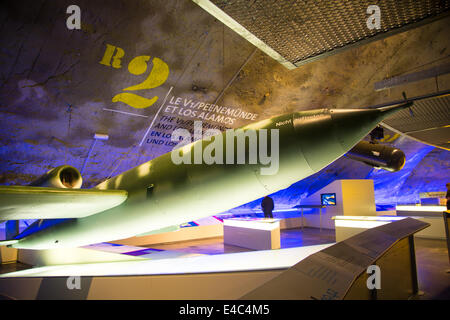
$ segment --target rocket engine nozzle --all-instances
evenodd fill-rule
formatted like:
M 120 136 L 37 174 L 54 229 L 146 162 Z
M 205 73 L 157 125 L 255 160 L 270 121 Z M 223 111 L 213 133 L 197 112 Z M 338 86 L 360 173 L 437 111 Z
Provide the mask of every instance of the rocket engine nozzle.
M 52 169 L 45 174 L 41 176 L 30 184 L 30 186 L 50 187 L 57 188 L 62 188 L 77 189 L 81 188 L 82 182 L 82 177 L 79 171 L 75 168 L 67 165 L 63 165 Z

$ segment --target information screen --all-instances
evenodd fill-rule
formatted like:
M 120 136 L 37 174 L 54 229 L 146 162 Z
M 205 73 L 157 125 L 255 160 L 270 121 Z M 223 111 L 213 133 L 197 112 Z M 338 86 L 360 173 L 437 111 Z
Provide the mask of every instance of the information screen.
M 331 205 L 335 206 L 336 204 L 336 194 L 334 193 L 324 193 L 326 194 L 321 194 L 321 204 L 324 205 L 330 206 Z

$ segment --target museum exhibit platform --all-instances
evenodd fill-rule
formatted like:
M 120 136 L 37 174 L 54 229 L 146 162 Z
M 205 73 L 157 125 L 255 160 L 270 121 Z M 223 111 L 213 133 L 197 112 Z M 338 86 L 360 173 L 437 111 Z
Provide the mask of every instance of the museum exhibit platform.
M 400 220 L 407 217 L 411 217 L 429 224 L 429 227 L 415 234 L 416 237 L 420 237 L 428 239 L 438 239 L 442 240 L 446 239 L 445 229 L 442 214 L 447 208 L 441 205 L 430 205 L 429 203 L 442 203 L 434 198 L 423 198 L 426 200 L 434 200 L 434 202 L 426 201 L 422 201 L 425 205 L 397 205 L 393 211 L 384 212 L 382 211 L 376 211 L 374 185 L 372 180 L 345 179 L 347 180 L 336 180 L 309 196 L 302 200 L 300 205 L 295 206 L 300 212 L 301 218 L 305 226 L 311 226 L 321 228 L 336 229 L 336 241 L 341 241 L 366 229 L 382 225 L 391 222 Z M 303 214 L 304 209 L 315 209 L 314 214 Z M 324 202 L 326 196 L 331 197 L 332 201 Z M 433 192 L 428 196 L 434 196 Z
M 170 252 L 148 248 L 103 243 L 76 249 L 61 250 L 54 253 L 53 258 L 41 259 L 41 263 L 53 264 L 0 275 L 0 293 L 3 297 L 18 299 L 241 299 L 302 299 L 321 298 L 331 287 L 337 294 L 332 299 L 353 298 L 375 298 L 364 290 L 367 267 L 375 262 L 383 266 L 383 279 L 404 278 L 396 290 L 387 284 L 383 284 L 391 290 L 389 295 L 378 295 L 379 300 L 396 294 L 398 298 L 408 297 L 417 292 L 413 265 L 414 253 L 411 241 L 411 235 L 427 227 L 427 224 L 413 219 L 403 219 L 382 226 L 367 230 L 342 242 L 273 250 L 263 250 L 225 254 L 204 255 Z M 265 285 L 276 286 L 279 280 L 286 285 L 286 274 L 299 274 L 297 270 L 301 262 L 308 263 L 302 273 L 311 275 L 308 279 L 294 278 L 290 280 L 297 289 L 292 291 L 288 286 L 285 292 L 276 297 L 261 291 Z M 82 263 L 73 258 L 77 255 L 86 256 L 83 250 L 99 252 L 102 259 L 95 263 Z M 311 276 L 312 265 L 317 272 L 321 268 L 336 276 L 330 278 Z M 80 289 L 68 289 L 68 284 L 75 277 L 80 277 Z M 358 263 L 350 268 L 340 263 L 350 257 Z M 122 261 L 106 262 L 108 254 L 111 260 L 114 255 L 121 256 Z M 71 257 L 72 263 L 64 263 L 64 258 L 55 258 L 59 255 Z M 312 281 L 312 286 L 303 286 Z M 409 281 L 405 278 L 407 273 Z M 53 256 L 47 253 L 47 257 Z

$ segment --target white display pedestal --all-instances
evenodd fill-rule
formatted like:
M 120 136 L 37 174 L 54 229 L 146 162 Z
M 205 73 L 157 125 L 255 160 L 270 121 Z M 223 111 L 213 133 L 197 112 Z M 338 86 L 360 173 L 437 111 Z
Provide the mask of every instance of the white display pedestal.
M 406 219 L 406 216 L 380 216 L 376 217 L 370 216 L 362 217 L 364 216 L 337 216 L 332 218 L 335 222 L 336 238 L 336 242 L 342 241 L 363 231 L 385 224 L 395 221 Z M 433 239 L 445 239 L 445 228 L 443 219 L 438 217 L 423 217 L 413 216 L 412 218 L 429 224 L 429 227 L 421 231 L 414 234 L 414 237 Z
M 257 250 L 265 250 L 280 249 L 280 219 L 275 219 L 253 218 L 252 219 L 236 218 L 224 219 L 224 244 L 234 245 L 237 246 Z
M 336 243 L 347 239 L 366 230 L 384 225 L 392 222 L 402 220 L 407 218 L 405 217 L 401 217 L 391 216 L 387 217 L 361 216 L 336 216 L 332 218 L 335 223 L 336 239 Z

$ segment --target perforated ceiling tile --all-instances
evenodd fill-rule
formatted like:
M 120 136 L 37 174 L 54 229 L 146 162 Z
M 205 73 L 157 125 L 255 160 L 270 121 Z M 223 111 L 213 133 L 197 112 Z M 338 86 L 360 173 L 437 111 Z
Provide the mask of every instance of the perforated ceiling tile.
M 400 111 L 383 122 L 390 127 L 411 137 L 429 144 L 440 147 L 445 149 L 449 149 L 450 133 L 450 95 L 443 96 L 415 101 L 411 111 L 408 109 Z
M 252 43 L 287 67 L 294 68 L 303 64 L 340 51 L 355 45 L 359 45 L 391 35 L 447 15 L 450 9 L 450 0 L 386 0 L 382 1 L 366 0 L 356 1 L 326 0 L 200 0 L 193 0 L 211 14 Z M 369 29 L 366 22 L 370 16 L 367 12 L 369 5 L 377 5 L 380 9 L 380 28 Z

